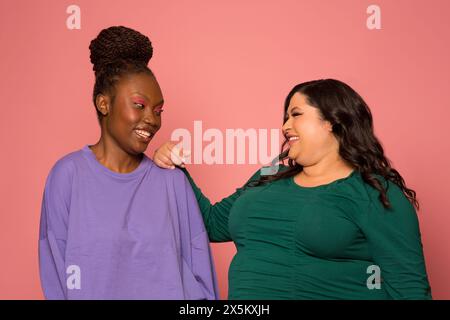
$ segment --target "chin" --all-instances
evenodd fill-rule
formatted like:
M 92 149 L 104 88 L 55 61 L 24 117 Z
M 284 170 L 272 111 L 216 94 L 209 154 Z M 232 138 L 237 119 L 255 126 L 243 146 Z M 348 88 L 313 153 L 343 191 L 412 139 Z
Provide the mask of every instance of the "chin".
M 147 149 L 148 148 L 148 144 L 146 145 L 134 145 L 130 146 L 129 150 L 130 150 L 132 154 L 137 155 L 144 153 Z
M 292 150 L 289 150 L 288 157 L 288 158 L 295 161 L 298 156 L 298 153 Z
M 301 166 L 304 166 L 304 161 L 301 160 L 301 158 L 297 152 L 295 153 L 289 153 L 288 156 L 289 159 L 294 161 L 297 164 Z
M 147 144 L 145 147 L 142 147 L 135 150 L 137 150 L 139 154 L 143 153 L 147 150 L 148 146 Z

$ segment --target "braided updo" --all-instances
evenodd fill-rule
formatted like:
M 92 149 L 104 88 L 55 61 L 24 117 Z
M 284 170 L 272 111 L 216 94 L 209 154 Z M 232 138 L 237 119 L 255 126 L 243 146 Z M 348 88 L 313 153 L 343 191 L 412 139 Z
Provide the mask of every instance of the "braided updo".
M 153 54 L 153 49 L 149 38 L 135 30 L 122 26 L 114 26 L 102 30 L 96 38 L 92 40 L 89 47 L 90 51 L 90 60 L 93 65 L 93 69 L 95 73 L 95 83 L 93 93 L 93 102 L 96 107 L 96 97 L 100 94 L 109 94 L 113 103 L 115 94 L 115 85 L 122 75 L 145 72 L 153 76 L 153 74 L 147 65 Z M 99 120 L 104 116 L 96 109 Z

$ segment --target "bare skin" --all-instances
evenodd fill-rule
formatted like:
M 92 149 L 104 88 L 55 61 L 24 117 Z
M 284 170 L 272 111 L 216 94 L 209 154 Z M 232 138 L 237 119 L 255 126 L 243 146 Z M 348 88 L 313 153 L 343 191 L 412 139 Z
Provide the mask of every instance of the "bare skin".
M 331 183 L 336 180 L 347 177 L 351 174 L 354 168 L 345 161 L 339 154 L 339 143 L 333 133 L 331 123 L 322 119 L 318 108 L 309 105 L 305 96 L 299 93 L 295 93 L 291 99 L 287 112 L 287 119 L 282 128 L 284 135 L 288 137 L 298 137 L 298 141 L 294 139 L 289 142 L 290 148 L 288 157 L 303 166 L 303 170 L 294 177 L 294 181 L 299 185 L 303 187 L 313 187 Z M 173 169 L 177 165 L 184 167 L 182 155 L 172 152 L 177 142 L 170 141 L 165 143 L 155 151 L 154 158 L 154 162 L 159 166 L 163 168 Z
M 285 136 L 295 138 L 289 141 L 290 148 L 288 157 L 303 166 L 303 170 L 294 177 L 294 181 L 299 185 L 305 187 L 313 187 L 330 183 L 338 179 L 344 178 L 350 175 L 354 169 L 339 155 L 339 143 L 333 133 L 331 123 L 322 119 L 318 108 L 309 105 L 305 96 L 299 93 L 297 93 L 292 96 L 287 112 L 287 119 L 282 128 Z
M 154 77 L 146 73 L 139 73 L 122 77 L 116 85 L 114 98 L 106 94 L 97 96 L 96 101 L 97 110 L 102 113 L 101 126 L 101 136 L 98 142 L 90 147 L 99 162 L 104 166 L 117 173 L 130 173 L 137 168 L 149 143 L 161 126 L 161 114 L 164 101 L 159 85 Z

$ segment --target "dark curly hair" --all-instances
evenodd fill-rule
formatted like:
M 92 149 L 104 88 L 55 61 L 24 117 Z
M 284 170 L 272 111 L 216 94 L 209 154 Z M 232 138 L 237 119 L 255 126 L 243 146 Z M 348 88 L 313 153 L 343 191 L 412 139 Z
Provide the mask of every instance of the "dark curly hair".
M 290 92 L 286 98 L 284 106 L 284 123 L 288 117 L 287 112 L 292 96 L 296 93 L 300 93 L 306 96 L 308 103 L 312 106 L 318 108 L 322 118 L 332 124 L 333 132 L 339 143 L 339 155 L 360 172 L 364 181 L 379 192 L 379 199 L 385 208 L 390 208 L 391 206 L 386 194 L 388 185 L 384 186 L 382 182 L 375 176 L 377 175 L 396 184 L 414 206 L 418 209 L 419 205 L 415 191 L 406 187 L 405 182 L 399 172 L 392 167 L 390 161 L 384 154 L 383 147 L 374 134 L 373 121 L 371 111 L 361 96 L 345 83 L 332 79 L 326 79 L 307 82 L 296 85 Z M 289 167 L 273 175 L 262 176 L 258 181 L 251 182 L 248 186 L 258 186 L 274 180 L 291 177 L 302 171 L 302 166 L 289 159 Z M 281 152 L 274 162 L 283 161 L 287 158 L 288 152 L 285 148 L 288 142 L 286 136 Z
M 93 69 L 95 73 L 95 83 L 93 93 L 93 102 L 96 109 L 99 122 L 103 115 L 97 110 L 96 99 L 99 94 L 109 94 L 113 103 L 115 95 L 115 85 L 122 75 L 145 72 L 153 76 L 152 72 L 147 65 L 153 54 L 153 49 L 149 38 L 135 30 L 122 26 L 113 26 L 102 30 L 94 40 L 92 40 L 89 47 L 90 51 L 90 60 L 93 65 Z

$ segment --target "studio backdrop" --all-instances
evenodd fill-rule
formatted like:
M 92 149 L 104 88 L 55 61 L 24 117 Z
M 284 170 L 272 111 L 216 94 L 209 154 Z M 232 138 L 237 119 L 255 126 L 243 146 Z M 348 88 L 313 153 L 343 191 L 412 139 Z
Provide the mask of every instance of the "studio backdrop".
M 427 269 L 434 299 L 450 299 L 450 188 L 450 141 L 449 125 L 450 113 L 450 18 L 450 2 L 446 0 L 326 0 L 315 1 L 291 0 L 176 0 L 73 0 L 1 0 L 0 5 L 0 111 L 1 167 L 0 190 L 0 299 L 42 299 L 38 263 L 38 231 L 43 189 L 48 172 L 57 160 L 68 153 L 97 142 L 100 132 L 92 99 L 94 76 L 89 58 L 89 43 L 104 27 L 123 25 L 140 31 L 152 40 L 154 55 L 149 65 L 160 83 L 165 102 L 162 127 L 146 151 L 148 156 L 165 141 L 182 136 L 190 144 L 192 155 L 188 169 L 204 193 L 213 201 L 218 201 L 239 187 L 278 150 L 281 134 L 284 98 L 295 84 L 314 79 L 333 78 L 349 83 L 368 102 L 373 114 L 376 134 L 383 144 L 386 154 L 405 179 L 408 186 L 416 191 L 421 206 L 418 212 Z M 227 297 L 227 271 L 235 251 L 233 243 L 211 244 L 222 300 Z M 245 135 L 239 144 L 232 136 Z M 212 136 L 216 142 L 211 153 Z

